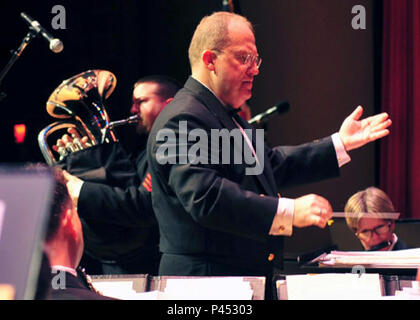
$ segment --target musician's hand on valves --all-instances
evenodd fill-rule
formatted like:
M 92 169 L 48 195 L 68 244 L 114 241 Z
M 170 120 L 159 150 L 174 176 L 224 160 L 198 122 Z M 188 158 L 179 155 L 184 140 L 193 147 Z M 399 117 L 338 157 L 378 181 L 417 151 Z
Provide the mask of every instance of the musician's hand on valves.
M 66 184 L 71 198 L 75 206 L 77 207 L 79 197 L 82 186 L 84 182 L 84 181 L 73 175 L 64 170 L 63 173 L 64 177 L 66 180 Z
M 358 106 L 344 121 L 340 127 L 339 134 L 346 150 L 347 151 L 358 148 L 368 143 L 384 137 L 390 133 L 388 128 L 392 123 L 391 119 L 389 119 L 388 114 L 384 112 L 361 120 L 360 119 L 363 113 L 363 109 L 362 106 Z
M 60 161 L 68 154 L 77 151 L 82 150 L 86 148 L 91 147 L 91 145 L 88 141 L 88 137 L 80 137 L 80 136 L 75 128 L 70 128 L 67 130 L 68 134 L 64 134 L 61 138 L 57 140 L 56 145 L 52 146 L 53 150 L 60 154 Z
M 294 207 L 293 226 L 298 227 L 305 227 L 313 225 L 322 228 L 324 228 L 329 220 L 332 218 L 332 208 L 329 202 L 324 198 L 320 196 L 314 194 L 310 194 L 298 198 L 294 200 Z
M 75 128 L 70 128 L 67 130 L 70 135 L 71 135 L 72 141 L 73 144 L 77 146 L 79 150 L 88 148 L 92 146 L 89 142 L 89 138 L 86 136 L 81 137 L 78 132 Z

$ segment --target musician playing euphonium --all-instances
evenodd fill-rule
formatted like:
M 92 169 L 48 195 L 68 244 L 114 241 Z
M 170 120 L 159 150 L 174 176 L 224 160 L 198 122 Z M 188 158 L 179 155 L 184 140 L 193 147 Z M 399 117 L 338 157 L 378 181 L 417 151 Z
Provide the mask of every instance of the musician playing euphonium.
M 159 235 L 157 223 L 153 212 L 150 195 L 152 184 L 145 155 L 145 145 L 138 145 L 136 151 L 130 155 L 124 152 L 119 142 L 90 146 L 87 137 L 80 136 L 75 129 L 69 128 L 67 134 L 58 140 L 54 149 L 73 147 L 79 151 L 71 153 L 65 159 L 67 170 L 74 174 L 65 173 L 67 184 L 84 226 L 86 246 L 85 255 L 83 260 L 88 274 L 146 274 L 157 275 L 160 256 L 158 248 Z M 179 87 L 176 81 L 166 76 L 149 76 L 140 79 L 135 83 L 133 93 L 133 102 L 130 112 L 138 115 L 140 120 L 137 125 L 137 134 L 148 134 L 154 121 L 160 112 L 172 99 Z M 134 171 L 136 178 L 123 185 L 115 181 L 122 177 L 131 177 Z M 92 262 L 99 263 L 99 269 L 93 269 Z M 116 144 L 118 155 L 114 153 Z M 84 175 L 77 175 L 82 171 Z M 91 268 L 87 264 L 90 260 Z

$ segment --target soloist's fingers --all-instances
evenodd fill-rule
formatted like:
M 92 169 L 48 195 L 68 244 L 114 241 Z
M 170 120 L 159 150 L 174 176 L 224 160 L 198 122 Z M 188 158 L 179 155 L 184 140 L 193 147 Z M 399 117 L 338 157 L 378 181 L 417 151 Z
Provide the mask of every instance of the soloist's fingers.
M 92 146 L 91 142 L 90 144 L 89 142 L 89 138 L 85 136 L 83 137 L 82 137 L 80 141 L 82 145 L 84 148 L 88 148 Z
M 64 134 L 66 135 L 63 135 L 62 139 L 65 144 L 68 145 L 66 144 L 71 143 L 73 142 L 73 138 L 71 138 L 68 134 Z

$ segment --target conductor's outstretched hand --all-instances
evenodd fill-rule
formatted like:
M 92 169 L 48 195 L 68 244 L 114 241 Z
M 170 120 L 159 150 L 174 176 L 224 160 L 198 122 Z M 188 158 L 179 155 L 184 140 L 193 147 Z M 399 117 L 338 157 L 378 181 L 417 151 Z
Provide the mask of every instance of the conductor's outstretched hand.
M 393 123 L 386 112 L 382 113 L 360 120 L 363 113 L 363 109 L 362 106 L 358 106 L 344 121 L 340 127 L 339 134 L 346 150 L 347 151 L 361 147 L 368 143 L 389 135 L 389 131 L 388 127 Z

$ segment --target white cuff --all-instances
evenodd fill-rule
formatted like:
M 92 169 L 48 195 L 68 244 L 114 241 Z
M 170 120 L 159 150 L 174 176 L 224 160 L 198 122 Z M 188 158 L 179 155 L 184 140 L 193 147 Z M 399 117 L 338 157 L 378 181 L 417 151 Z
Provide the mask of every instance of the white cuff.
M 294 199 L 283 198 L 279 198 L 277 212 L 274 218 L 269 234 L 273 235 L 292 236 L 293 226 L 294 204 Z
M 339 133 L 335 133 L 332 135 L 332 139 L 336 153 L 338 163 L 339 167 L 341 167 L 352 160 L 346 151 L 342 141 L 339 135 Z

